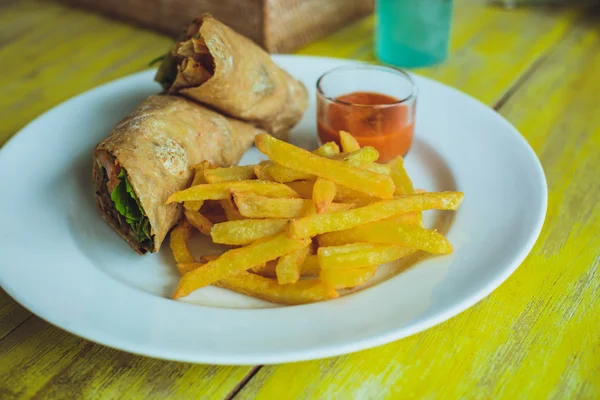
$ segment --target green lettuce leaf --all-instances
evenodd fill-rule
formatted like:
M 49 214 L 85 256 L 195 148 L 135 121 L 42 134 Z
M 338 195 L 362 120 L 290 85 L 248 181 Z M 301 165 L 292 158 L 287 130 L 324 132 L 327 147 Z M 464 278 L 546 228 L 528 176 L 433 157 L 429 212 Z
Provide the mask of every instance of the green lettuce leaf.
M 131 226 L 140 244 L 151 247 L 153 242 L 151 234 L 149 221 L 127 177 L 126 171 L 122 168 L 118 176 L 120 181 L 111 193 L 111 199 L 114 203 L 117 210 L 124 218 L 126 223 Z

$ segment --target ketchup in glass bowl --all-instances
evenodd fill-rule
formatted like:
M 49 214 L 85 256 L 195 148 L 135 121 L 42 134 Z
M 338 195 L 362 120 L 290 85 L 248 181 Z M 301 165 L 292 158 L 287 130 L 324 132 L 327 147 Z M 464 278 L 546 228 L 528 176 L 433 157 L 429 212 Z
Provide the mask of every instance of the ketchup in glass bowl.
M 363 64 L 336 68 L 322 75 L 317 82 L 317 125 L 320 142 L 334 141 L 340 144 L 339 130 L 347 131 L 355 137 L 361 146 L 373 146 L 380 154 L 379 162 L 387 162 L 398 156 L 405 156 L 410 149 L 414 135 L 416 99 L 416 88 L 410 76 L 404 71 L 389 67 Z

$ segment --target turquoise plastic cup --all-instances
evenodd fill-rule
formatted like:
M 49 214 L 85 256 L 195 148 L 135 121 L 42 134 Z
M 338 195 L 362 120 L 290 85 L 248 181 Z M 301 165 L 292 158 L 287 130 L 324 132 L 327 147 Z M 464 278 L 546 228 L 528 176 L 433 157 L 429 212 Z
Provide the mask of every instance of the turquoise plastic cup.
M 376 56 L 383 63 L 406 68 L 431 66 L 443 62 L 448 56 L 453 4 L 453 0 L 377 0 L 376 7 Z

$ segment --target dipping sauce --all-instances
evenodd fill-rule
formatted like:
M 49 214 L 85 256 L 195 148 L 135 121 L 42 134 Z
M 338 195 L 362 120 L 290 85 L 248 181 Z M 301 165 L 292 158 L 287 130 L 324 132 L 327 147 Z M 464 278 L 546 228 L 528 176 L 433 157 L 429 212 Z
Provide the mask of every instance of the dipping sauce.
M 402 102 L 398 99 L 385 94 L 359 91 L 339 96 L 332 101 L 322 97 L 318 98 L 317 122 L 319 138 L 324 143 L 330 141 L 340 143 L 339 130 L 347 131 L 355 137 L 361 146 L 371 146 L 378 150 L 380 155 L 379 162 L 387 162 L 398 156 L 405 156 L 410 149 L 414 135 L 415 117 L 415 104 L 414 100 L 407 103 Z

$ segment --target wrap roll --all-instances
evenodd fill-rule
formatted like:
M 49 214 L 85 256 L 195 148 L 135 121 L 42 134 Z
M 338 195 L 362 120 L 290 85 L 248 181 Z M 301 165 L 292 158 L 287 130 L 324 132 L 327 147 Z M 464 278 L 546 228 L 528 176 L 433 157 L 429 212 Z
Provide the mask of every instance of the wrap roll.
M 226 114 L 259 126 L 278 138 L 287 139 L 289 130 L 301 119 L 308 105 L 308 95 L 304 85 L 275 64 L 267 53 L 252 41 L 234 31 L 208 14 L 195 19 L 180 38 L 176 42 L 161 64 L 155 80 L 163 85 L 167 93 L 177 93 L 199 102 L 215 108 Z
M 251 125 L 222 115 L 178 96 L 157 95 L 146 98 L 132 114 L 125 118 L 115 127 L 110 136 L 99 144 L 93 152 L 93 177 L 97 202 L 103 216 L 114 229 L 140 254 L 157 251 L 167 234 L 181 216 L 181 204 L 165 204 L 168 195 L 187 187 L 193 178 L 193 172 L 190 167 L 205 160 L 220 166 L 228 166 L 236 164 L 247 149 L 251 147 L 255 135 L 263 131 Z

